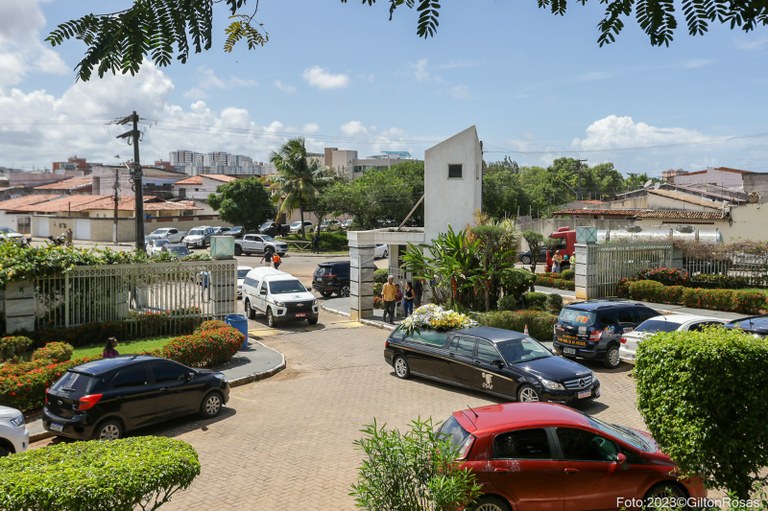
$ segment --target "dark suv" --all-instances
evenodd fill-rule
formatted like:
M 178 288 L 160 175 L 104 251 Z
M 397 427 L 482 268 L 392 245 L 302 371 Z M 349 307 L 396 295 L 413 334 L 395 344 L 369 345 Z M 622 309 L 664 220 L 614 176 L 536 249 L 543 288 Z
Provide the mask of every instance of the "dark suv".
M 184 415 L 196 413 L 208 418 L 218 415 L 229 396 L 229 386 L 223 374 L 206 369 L 194 369 L 166 359 L 142 355 L 136 355 L 93 361 L 71 368 L 47 390 L 43 415 L 43 427 L 56 435 L 79 439 L 95 439 L 110 440 L 120 438 L 127 431 Z
M 615 368 L 620 364 L 619 351 L 621 334 L 632 330 L 644 321 L 661 313 L 644 305 L 623 300 L 607 299 L 574 302 L 562 309 L 554 327 L 554 348 L 565 357 L 579 357 L 592 360 L 602 360 L 606 367 Z
M 324 297 L 330 297 L 334 292 L 340 296 L 349 296 L 350 288 L 350 261 L 337 261 L 335 262 L 326 262 L 318 264 L 313 276 L 312 287 L 319 292 Z
M 764 337 L 768 336 L 768 315 L 759 315 L 730 321 L 723 326 L 729 329 L 740 329 L 747 333 L 751 334 L 758 337 Z

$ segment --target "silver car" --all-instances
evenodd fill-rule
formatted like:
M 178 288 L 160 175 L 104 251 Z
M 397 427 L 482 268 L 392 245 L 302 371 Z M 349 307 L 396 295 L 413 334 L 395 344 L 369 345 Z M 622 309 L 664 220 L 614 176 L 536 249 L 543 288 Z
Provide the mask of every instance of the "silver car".
M 0 457 L 15 453 L 26 451 L 29 446 L 29 432 L 26 426 L 23 414 L 17 409 L 0 405 Z

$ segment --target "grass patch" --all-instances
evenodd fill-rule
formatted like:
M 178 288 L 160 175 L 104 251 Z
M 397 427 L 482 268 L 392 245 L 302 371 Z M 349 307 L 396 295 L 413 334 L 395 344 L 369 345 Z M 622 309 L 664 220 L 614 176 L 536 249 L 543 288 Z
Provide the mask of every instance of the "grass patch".
M 162 347 L 175 338 L 171 336 L 122 342 L 119 342 L 117 349 L 121 355 L 132 354 L 138 354 L 144 352 L 151 351 Z M 74 350 L 72 356 L 72 360 L 89 357 L 100 357 L 105 346 L 102 344 L 81 347 Z

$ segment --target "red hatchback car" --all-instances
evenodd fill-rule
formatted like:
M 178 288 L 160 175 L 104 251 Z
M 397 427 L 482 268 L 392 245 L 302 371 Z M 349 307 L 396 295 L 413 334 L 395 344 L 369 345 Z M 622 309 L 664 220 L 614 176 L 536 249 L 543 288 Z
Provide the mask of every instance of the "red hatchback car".
M 706 497 L 707 491 L 699 478 L 682 479 L 676 476 L 674 463 L 662 452 L 649 434 L 626 427 L 605 423 L 569 407 L 547 403 L 506 403 L 455 412 L 439 429 L 461 450 L 460 461 L 476 473 L 483 488 L 483 495 L 472 509 L 479 511 L 571 511 L 650 507 L 657 507 L 671 499 Z

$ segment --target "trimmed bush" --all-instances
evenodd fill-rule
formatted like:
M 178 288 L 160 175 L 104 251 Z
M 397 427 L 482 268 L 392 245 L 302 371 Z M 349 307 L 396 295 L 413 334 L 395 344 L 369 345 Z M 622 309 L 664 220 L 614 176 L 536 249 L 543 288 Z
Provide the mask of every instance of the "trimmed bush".
M 0 338 L 0 362 L 7 361 L 13 361 L 22 359 L 33 344 L 33 340 L 25 336 L 8 336 Z
M 45 346 L 34 351 L 32 357 L 33 360 L 48 360 L 54 362 L 62 362 L 70 360 L 74 349 L 73 346 L 67 343 L 59 342 L 52 342 L 45 345 Z
M 563 270 L 560 274 L 562 279 L 565 280 L 574 280 L 575 278 L 575 270 L 569 269 L 565 270 Z
M 748 314 L 758 314 L 762 311 L 768 309 L 768 294 L 749 290 L 710 289 L 692 288 L 677 286 L 665 286 L 658 282 L 650 280 L 639 280 L 635 281 L 627 279 L 619 284 L 620 296 L 628 297 L 637 300 L 684 305 L 688 307 Z
M 374 270 L 373 279 L 374 283 L 382 284 L 386 283 L 389 274 L 388 269 L 382 268 Z
M 687 272 L 678 269 L 661 267 L 663 268 L 653 268 L 644 270 L 638 273 L 637 278 L 641 280 L 650 280 L 659 282 L 665 285 L 686 285 L 688 278 Z
M 628 297 L 634 300 L 644 300 L 654 302 L 659 302 L 663 295 L 664 285 L 658 281 L 650 280 L 639 280 L 629 284 L 628 289 Z
M 571 280 L 566 280 L 561 278 L 557 278 L 553 277 L 554 274 L 549 273 L 542 275 L 537 273 L 535 284 L 540 286 L 558 289 L 569 290 L 575 290 L 575 281 Z
M 724 488 L 735 493 L 741 499 L 749 498 L 752 483 L 759 479 L 768 463 L 768 409 L 765 405 L 768 399 L 768 340 L 754 338 L 738 331 L 715 327 L 699 332 L 676 332 L 656 334 L 639 345 L 634 373 L 637 384 L 637 405 L 649 430 L 664 452 L 671 456 L 684 474 L 697 474 L 704 477 L 709 487 Z
M 519 303 L 518 299 L 514 296 L 510 295 L 504 295 L 498 300 L 497 305 L 498 310 L 517 310 L 519 307 Z
M 193 334 L 178 337 L 168 343 L 160 350 L 161 356 L 171 359 L 191 367 L 199 367 L 210 368 L 228 362 L 237 352 L 243 343 L 244 335 L 234 327 L 227 326 L 203 331 Z
M 231 326 L 225 322 L 221 320 L 208 320 L 203 322 L 195 329 L 195 333 L 200 333 L 198 332 L 209 330 Z
M 45 389 L 49 387 L 71 367 L 87 362 L 94 359 L 79 359 L 56 363 L 45 359 L 39 359 L 34 361 L 15 364 L 6 364 L 0 368 L 0 404 L 16 408 L 24 412 L 38 411 L 42 408 L 45 395 Z
M 736 277 L 720 274 L 697 274 L 691 276 L 689 280 L 690 287 L 707 288 L 732 289 L 746 288 L 750 287 L 748 279 L 741 277 Z
M 106 442 L 100 441 L 62 443 L 28 451 L 0 459 L 0 509 L 20 509 L 82 511 L 129 511 L 137 508 L 156 509 L 169 500 L 176 491 L 187 488 L 200 472 L 200 465 L 196 451 L 188 443 L 170 438 L 142 436 Z
M 499 279 L 506 295 L 514 296 L 517 301 L 521 301 L 523 293 L 529 290 L 536 280 L 536 275 L 527 270 L 520 268 L 509 268 L 502 271 Z
M 558 314 L 561 310 L 563 306 L 563 298 L 560 294 L 552 293 L 547 295 L 547 309 L 551 312 Z
M 548 294 L 540 292 L 528 292 L 523 295 L 523 300 L 527 308 L 533 308 L 543 310 L 546 306 Z
M 522 310 L 520 311 L 497 311 L 473 314 L 473 318 L 480 324 L 484 326 L 489 326 L 511 330 L 519 332 L 523 332 L 526 325 L 528 326 L 529 334 L 532 337 L 542 342 L 552 341 L 553 335 L 553 329 L 557 316 L 548 312 L 532 310 Z

